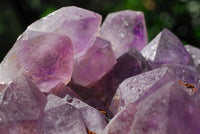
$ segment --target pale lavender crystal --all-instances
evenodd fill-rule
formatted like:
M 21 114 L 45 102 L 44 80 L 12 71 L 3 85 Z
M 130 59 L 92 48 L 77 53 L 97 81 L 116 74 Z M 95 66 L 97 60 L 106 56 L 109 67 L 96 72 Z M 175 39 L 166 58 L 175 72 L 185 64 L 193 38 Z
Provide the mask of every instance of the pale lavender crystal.
M 64 7 L 59 9 L 45 17 L 37 21 L 30 25 L 27 29 L 30 30 L 34 30 L 48 32 L 69 36 L 72 41 L 73 44 L 74 58 L 76 58 L 84 54 L 87 50 L 87 49 L 91 47 L 98 33 L 100 27 L 102 16 L 94 12 L 88 10 L 73 6 L 68 6 L 70 7 Z
M 49 96 L 48 95 L 48 100 L 43 114 L 39 120 L 39 130 L 41 134 L 83 134 L 87 134 L 83 119 L 78 109 L 71 105 L 66 102 L 60 98 L 53 95 Z
M 14 76 L 7 73 L 9 75 L 5 76 L 4 75 L 5 79 L 0 79 L 0 85 L 5 85 L 0 90 L 0 123 L 10 123 L 22 121 L 27 120 L 37 120 L 43 111 L 44 107 L 46 103 L 46 98 L 32 82 L 30 79 L 25 76 L 18 70 L 20 72 L 15 72 Z M 2 73 L 11 72 L 15 70 L 11 70 L 7 67 L 5 70 L 1 65 L 0 76 Z M 5 77 L 9 77 L 10 81 L 6 81 L 9 80 Z
M 118 58 L 123 54 L 127 52 L 130 48 L 136 47 L 139 51 L 143 49 L 146 45 L 148 42 L 146 26 L 144 16 L 142 12 L 137 11 L 125 10 L 126 11 L 121 11 L 113 13 L 111 13 L 106 17 L 105 21 L 104 21 L 100 31 L 100 36 L 106 39 L 111 42 L 111 43 L 115 56 Z
M 134 76 L 123 81 L 119 86 L 117 90 L 110 106 L 110 109 L 113 114 L 115 114 L 121 109 L 131 102 L 142 101 L 143 99 L 144 98 L 156 90 L 164 84 L 169 82 L 172 81 L 177 81 L 178 83 L 178 79 L 176 77 L 168 67 L 161 67 L 145 73 L 143 73 L 139 75 Z
M 158 67 L 162 65 L 163 64 L 168 64 L 172 63 L 186 65 L 194 65 L 193 60 L 192 58 L 183 45 L 179 39 L 172 33 L 168 30 L 166 29 L 164 29 L 141 51 L 142 55 L 150 62 L 153 67 Z
M 199 111 L 200 109 L 193 97 L 188 94 L 178 82 L 172 82 L 166 84 L 153 93 L 149 96 L 143 101 L 137 104 L 135 103 L 130 103 L 112 119 L 104 130 L 103 134 L 117 134 L 121 133 L 132 134 L 177 134 L 179 133 L 184 134 L 199 134 L 200 130 L 199 123 L 200 125 L 200 119 L 199 121 L 200 116 Z
M 196 47 L 190 45 L 186 45 L 185 47 L 188 52 L 189 52 L 192 57 L 194 61 L 195 66 L 197 70 L 199 73 L 200 75 L 200 49 Z
M 93 85 L 100 79 L 109 71 L 110 71 L 113 66 L 115 65 L 116 61 L 116 59 L 113 53 L 112 49 L 110 45 L 110 42 L 99 37 L 97 37 L 96 40 L 93 45 L 83 56 L 76 59 L 74 63 L 74 67 L 73 71 L 72 78 L 74 82 L 75 83 L 82 86 L 91 86 Z
M 166 66 L 170 68 L 170 69 L 173 73 L 174 74 L 178 77 L 182 84 L 185 83 L 186 83 L 194 85 L 195 88 L 200 89 L 200 77 L 196 69 L 195 68 L 195 67 L 190 66 L 186 66 L 178 64 L 167 64 L 162 66 Z
M 24 74 L 34 81 L 34 83 L 38 86 L 41 91 L 46 92 L 50 91 L 53 87 L 62 82 L 66 84 L 71 80 L 72 71 L 73 67 L 73 55 L 72 44 L 70 40 L 67 36 L 54 34 L 52 33 L 47 33 L 36 31 L 25 31 L 18 39 L 11 50 L 9 52 L 6 56 L 2 62 L 2 64 L 13 63 L 19 64 L 18 65 L 18 69 L 22 69 Z M 14 57 L 16 58 L 11 58 Z
M 105 119 L 103 115 L 99 111 L 83 102 L 80 100 L 76 98 L 71 98 L 73 99 L 66 99 L 69 103 L 78 109 L 81 113 L 84 120 L 86 126 L 90 131 L 100 134 L 103 130 L 107 124 Z
M 135 48 L 133 48 L 119 58 L 118 57 L 117 62 L 113 68 L 99 81 L 94 85 L 91 87 L 87 88 L 73 84 L 72 82 L 68 85 L 79 94 L 84 100 L 88 100 L 89 104 L 95 104 L 90 100 L 92 99 L 97 102 L 98 101 L 103 104 L 103 105 L 108 107 L 109 106 L 113 96 L 119 85 L 122 81 L 129 77 L 145 72 L 151 70 L 151 68 L 148 63 L 138 50 Z M 96 107 L 101 106 L 99 103 L 97 105 L 99 106 Z

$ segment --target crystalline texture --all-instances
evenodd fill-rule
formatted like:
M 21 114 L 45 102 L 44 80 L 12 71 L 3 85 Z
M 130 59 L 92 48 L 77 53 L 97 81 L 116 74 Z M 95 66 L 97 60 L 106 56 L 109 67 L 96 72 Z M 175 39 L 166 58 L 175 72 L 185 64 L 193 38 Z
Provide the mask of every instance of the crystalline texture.
M 146 27 L 143 13 L 129 10 L 125 10 L 127 11 L 123 11 L 112 13 L 111 13 L 106 17 L 105 21 L 104 21 L 100 31 L 100 36 L 107 39 L 109 42 L 110 40 L 115 56 L 118 58 L 123 54 L 127 52 L 130 48 L 136 47 L 139 51 L 143 49 L 146 45 L 148 43 Z
M 46 98 L 32 82 L 29 78 L 25 77 L 19 70 L 19 72 L 15 72 L 15 75 L 9 76 L 10 75 L 6 76 L 9 77 L 10 81 L 5 81 L 1 79 L 0 80 L 0 84 L 2 84 L 5 86 L 1 89 L 0 96 L 0 125 L 2 122 L 5 126 L 5 123 L 9 123 L 22 121 L 27 120 L 37 120 L 43 111 L 44 107 L 46 103 Z M 2 69 L 3 67 L 1 66 L 0 74 L 7 72 L 7 71 L 12 72 L 12 70 L 6 69 L 7 70 Z
M 103 130 L 107 124 L 105 119 L 103 115 L 98 111 L 94 108 L 88 105 L 80 100 L 78 99 L 75 98 L 68 100 L 70 104 L 77 108 L 81 113 L 85 123 L 86 127 L 93 132 L 100 134 Z
M 28 27 L 28 29 L 54 33 L 68 36 L 72 40 L 74 52 L 74 58 L 76 58 L 84 54 L 87 50 L 87 49 L 91 47 L 96 37 L 97 36 L 101 21 L 101 16 L 98 14 L 85 9 L 79 8 L 74 6 L 70 6 L 68 7 L 64 7 L 59 9 L 45 17 L 35 22 Z
M 90 103 L 94 103 L 91 101 L 88 100 L 94 99 L 95 100 L 96 99 L 102 103 L 103 105 L 108 107 L 109 106 L 113 96 L 120 83 L 127 78 L 141 73 L 144 72 L 151 70 L 151 68 L 145 59 L 140 53 L 137 49 L 133 48 L 134 49 L 131 49 L 126 53 L 119 58 L 118 57 L 117 62 L 113 68 L 99 81 L 96 84 L 89 88 L 82 87 L 71 83 L 70 84 L 69 86 L 74 90 L 84 99 L 89 101 Z
M 109 71 L 113 67 L 116 62 L 115 56 L 113 54 L 112 49 L 109 42 L 99 37 L 97 37 L 97 38 L 93 45 L 83 56 L 79 58 L 75 61 L 74 66 L 72 77 L 74 82 L 79 85 L 84 86 L 91 86 L 93 83 L 93 85 Z
M 192 57 L 194 61 L 195 66 L 197 70 L 199 73 L 200 75 L 200 49 L 196 47 L 190 45 L 186 45 L 185 47 Z
M 163 134 L 175 134 L 179 133 L 184 134 L 199 134 L 200 129 L 199 125 L 200 121 L 199 120 L 200 116 L 198 113 L 200 109 L 199 108 L 195 100 L 185 92 L 183 88 L 179 83 L 175 82 L 171 82 L 166 84 L 146 98 L 145 100 L 137 104 L 135 103 L 130 103 L 111 120 L 102 134 L 116 134 L 120 133 L 133 134 L 152 134 L 156 133 Z
M 172 33 L 169 30 L 165 29 L 159 33 L 141 52 L 144 57 L 150 62 L 153 67 L 158 67 L 162 65 L 162 64 L 166 64 L 173 63 L 185 65 L 194 65 L 193 60 L 192 58 L 183 45 L 179 39 Z
M 52 88 L 61 82 L 65 83 L 65 84 L 69 82 L 71 79 L 73 64 L 73 55 L 72 44 L 70 40 L 67 36 L 59 35 L 51 33 L 47 33 L 36 31 L 26 31 L 20 36 L 16 42 L 13 47 L 6 56 L 2 62 L 2 64 L 7 64 L 6 62 L 12 63 L 16 62 L 20 65 L 18 67 L 20 70 L 20 66 L 23 70 L 24 74 L 34 81 L 34 83 L 38 86 L 41 91 L 46 92 L 50 91 Z M 15 57 L 13 55 L 17 58 L 12 58 L 10 57 Z
M 51 95 L 52 96 L 48 96 L 48 100 L 43 114 L 39 120 L 39 130 L 41 134 L 69 134 L 87 134 L 83 119 L 79 110 L 74 107 L 58 97 Z
M 132 102 L 141 101 L 147 96 L 151 93 L 156 90 L 164 84 L 169 82 L 172 81 L 177 81 L 178 83 L 178 79 L 176 79 L 176 77 L 169 68 L 165 67 L 161 67 L 145 73 L 143 73 L 127 79 L 122 82 L 117 90 L 113 100 L 112 101 L 110 110 L 115 114 L 123 107 L 127 105 L 128 103 Z
M 196 69 L 195 68 L 195 67 L 190 66 L 186 66 L 178 64 L 167 64 L 162 66 L 166 66 L 170 68 L 170 69 L 173 73 L 174 74 L 179 78 L 180 81 L 181 79 L 181 83 L 186 83 L 194 85 L 195 88 L 200 89 L 200 77 Z

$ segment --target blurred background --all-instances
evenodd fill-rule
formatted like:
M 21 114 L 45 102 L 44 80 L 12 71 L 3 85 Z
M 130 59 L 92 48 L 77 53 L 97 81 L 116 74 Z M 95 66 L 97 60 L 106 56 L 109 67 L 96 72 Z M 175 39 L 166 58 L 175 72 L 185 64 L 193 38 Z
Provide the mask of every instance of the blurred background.
M 184 44 L 190 44 L 197 47 L 200 47 L 200 0 L 47 0 L 5 0 L 7 1 L 0 0 L 0 43 L 1 47 L 0 52 L 0 60 L 2 60 L 5 55 L 12 46 L 16 40 L 19 35 L 26 29 L 26 27 L 39 18 L 43 17 L 61 7 L 66 6 L 74 5 L 80 7 L 91 10 L 100 14 L 105 18 L 108 13 L 128 9 L 135 10 L 144 12 L 145 17 L 148 31 L 149 41 L 155 37 L 163 28 L 167 28 L 171 30 L 175 34 L 179 37 Z

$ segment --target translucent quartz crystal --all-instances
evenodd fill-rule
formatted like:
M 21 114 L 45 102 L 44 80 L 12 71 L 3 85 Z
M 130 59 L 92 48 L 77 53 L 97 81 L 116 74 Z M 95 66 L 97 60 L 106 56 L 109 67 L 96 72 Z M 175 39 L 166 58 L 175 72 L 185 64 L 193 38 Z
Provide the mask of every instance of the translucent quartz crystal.
M 195 66 L 197 70 L 199 73 L 200 75 L 200 49 L 196 47 L 189 45 L 185 45 L 186 50 L 189 52 L 192 57 L 194 61 Z
M 26 28 L 29 30 L 34 30 L 48 32 L 64 35 L 68 36 L 71 40 L 73 44 L 74 58 L 76 58 L 84 54 L 87 50 L 87 49 L 91 47 L 98 33 L 100 26 L 102 17 L 98 14 L 88 10 L 73 6 L 67 6 L 69 7 L 64 7 L 59 9 L 45 17 L 39 20 L 38 20 Z
M 58 97 L 51 95 L 52 96 L 48 96 L 48 100 L 43 115 L 40 117 L 39 122 L 39 132 L 42 134 L 83 134 L 87 134 L 83 119 L 78 109 L 64 101 Z
M 102 113 L 96 109 L 88 105 L 80 100 L 76 98 L 71 98 L 73 99 L 66 99 L 69 103 L 75 107 L 80 111 L 83 118 L 86 126 L 90 131 L 100 134 L 103 130 L 107 124 L 105 119 Z
M 150 62 L 153 67 L 158 67 L 162 65 L 163 64 L 167 64 L 172 63 L 186 65 L 194 65 L 193 60 L 192 58 L 183 45 L 179 39 L 172 33 L 168 30 L 166 29 L 164 29 L 141 51 L 142 55 Z
M 10 76 L 12 75 L 4 76 L 5 78 L 9 76 L 10 81 L 3 81 L 5 80 L 0 78 L 0 85 L 4 85 L 0 90 L 0 124 L 3 123 L 3 124 L 27 120 L 34 120 L 38 119 L 41 114 L 42 113 L 46 103 L 46 96 L 43 95 L 30 79 L 25 76 L 21 73 L 19 72 L 15 72 L 15 75 Z M 8 71 L 11 72 L 13 71 L 8 69 L 4 70 L 3 71 L 1 67 L 0 71 L 0 75 Z
M 100 79 L 109 71 L 110 71 L 113 66 L 115 65 L 116 61 L 116 59 L 114 55 L 113 54 L 112 49 L 110 45 L 110 42 L 99 37 L 97 37 L 96 40 L 91 48 L 81 57 L 80 57 L 76 60 L 75 60 L 73 72 L 72 77 L 73 81 L 77 84 L 85 87 L 93 85 Z
M 200 130 L 199 123 L 200 125 L 200 114 L 198 113 L 200 109 L 193 97 L 188 94 L 178 82 L 174 81 L 175 82 L 170 82 L 161 87 L 156 91 L 139 103 L 138 104 L 134 103 L 130 103 L 111 120 L 104 130 L 103 134 L 117 134 L 121 133 L 132 134 L 151 134 L 155 133 L 164 134 L 175 134 L 179 133 L 184 134 L 199 134 Z
M 69 86 L 79 94 L 84 100 L 89 100 L 86 102 L 91 102 L 88 104 L 94 104 L 91 100 L 93 99 L 94 101 L 98 100 L 100 102 L 105 106 L 109 106 L 113 96 L 120 83 L 127 78 L 141 73 L 144 72 L 151 70 L 151 68 L 145 59 L 140 53 L 137 49 L 133 48 L 134 49 L 131 49 L 126 53 L 119 58 L 118 57 L 117 62 L 113 68 L 99 81 L 94 85 L 93 86 L 88 88 L 76 85 L 77 84 L 70 83 Z M 97 104 L 99 106 L 100 106 L 97 102 Z M 96 107 L 96 106 L 92 105 L 95 107 Z
M 37 125 L 37 120 L 41 115 L 45 106 L 46 102 L 46 96 L 44 96 L 29 78 L 23 75 L 23 74 L 20 69 L 15 68 L 16 64 L 7 63 L 7 64 L 2 65 L 1 63 L 0 68 L 0 134 L 38 134 L 38 133 L 36 125 Z
M 185 83 L 191 84 L 195 87 L 194 88 L 200 89 L 200 76 L 197 71 L 195 67 L 190 66 L 186 66 L 178 64 L 166 64 L 162 66 L 166 66 L 170 68 L 170 69 L 173 73 L 174 74 L 178 77 L 179 81 L 180 79 L 182 84 Z
M 24 74 L 32 80 L 38 86 L 41 91 L 46 92 L 50 91 L 53 87 L 62 82 L 66 84 L 71 80 L 72 71 L 73 67 L 73 53 L 72 44 L 70 40 L 67 36 L 59 35 L 51 33 L 46 33 L 38 31 L 25 31 L 18 39 L 11 50 L 9 52 L 4 59 L 1 64 L 14 63 L 18 64 L 18 69 L 22 69 Z M 14 57 L 16 58 L 11 58 Z
M 142 12 L 138 12 L 129 10 L 124 10 L 126 11 L 121 11 L 113 13 L 108 14 L 103 23 L 99 35 L 100 33 L 100 36 L 106 39 L 111 42 L 112 48 L 116 57 L 119 58 L 122 54 L 126 53 L 129 49 L 134 47 L 138 49 L 139 51 L 143 49 L 146 45 L 148 42 L 146 26 L 144 16 Z
M 169 82 L 172 81 L 177 81 L 178 83 L 178 80 L 171 70 L 167 67 L 163 67 L 155 69 L 154 70 L 143 73 L 139 75 L 134 76 L 123 81 L 119 86 L 112 101 L 110 108 L 111 112 L 113 112 L 114 115 L 129 103 L 132 102 L 141 101 L 152 92 L 156 90 L 164 84 Z

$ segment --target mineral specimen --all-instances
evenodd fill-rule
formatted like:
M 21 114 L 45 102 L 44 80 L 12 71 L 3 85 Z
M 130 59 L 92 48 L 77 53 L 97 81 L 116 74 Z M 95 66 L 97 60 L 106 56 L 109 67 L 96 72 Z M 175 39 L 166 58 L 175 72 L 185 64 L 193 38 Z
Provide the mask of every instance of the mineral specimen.
M 74 59 L 82 55 L 91 47 L 94 42 L 99 30 L 101 22 L 101 15 L 98 14 L 88 10 L 73 6 L 68 6 L 70 7 L 64 7 L 60 9 L 59 9 L 45 17 L 37 21 L 30 25 L 27 29 L 30 30 L 34 30 L 46 32 L 49 32 L 57 34 L 64 35 L 68 36 L 71 40 L 73 44 Z
M 22 69 L 25 75 L 31 79 L 38 86 L 41 91 L 46 92 L 50 91 L 51 89 L 61 82 L 65 83 L 66 85 L 71 79 L 72 72 L 73 66 L 73 55 L 72 44 L 70 40 L 67 36 L 59 35 L 51 33 L 47 33 L 36 31 L 25 31 L 18 39 L 11 50 L 9 52 L 4 59 L 1 64 L 4 64 L 18 62 L 15 64 L 19 64 L 18 70 L 19 69 L 23 68 Z M 13 57 L 14 54 L 16 58 L 11 58 L 9 57 Z
M 115 64 L 116 63 L 116 59 L 114 55 L 113 54 L 112 49 L 110 45 L 110 42 L 99 37 L 97 37 L 96 40 L 91 48 L 81 57 L 76 60 L 75 60 L 72 77 L 73 81 L 77 84 L 85 87 L 94 85 L 95 83 L 96 82 L 104 76 L 107 72 L 111 70 Z
M 169 30 L 165 29 L 160 33 L 147 45 L 147 33 L 143 13 L 127 10 L 109 14 L 100 29 L 101 17 L 99 14 L 73 6 L 62 8 L 39 20 L 30 25 L 22 35 L 17 40 L 13 47 L 6 56 L 0 65 L 0 134 L 200 134 L 200 76 L 198 72 L 200 63 L 200 49 L 188 45 L 184 47 L 178 38 L 173 34 Z
M 146 45 L 148 42 L 147 35 L 146 26 L 143 13 L 129 10 L 124 10 L 126 11 L 121 11 L 113 13 L 110 13 L 105 19 L 105 20 L 102 25 L 100 32 L 100 36 L 106 39 L 111 42 L 112 48 L 116 57 L 118 58 L 125 53 L 131 48 L 136 47 L 139 51 L 143 49 Z
M 179 39 L 172 33 L 168 30 L 167 29 L 163 29 L 141 52 L 142 54 L 149 62 L 154 67 L 158 67 L 162 65 L 163 64 L 168 64 L 170 63 L 186 65 L 194 65 L 193 60 L 192 58 L 183 45 Z

